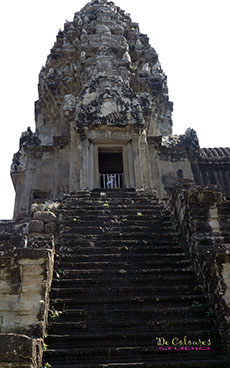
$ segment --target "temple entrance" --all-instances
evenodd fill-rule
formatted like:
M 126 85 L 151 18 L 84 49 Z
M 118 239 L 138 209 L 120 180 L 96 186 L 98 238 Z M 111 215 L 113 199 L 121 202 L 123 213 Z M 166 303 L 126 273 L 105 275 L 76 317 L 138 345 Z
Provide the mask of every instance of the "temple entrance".
M 105 147 L 101 148 L 99 146 L 98 152 L 99 174 L 99 183 L 101 188 L 116 189 L 124 188 L 124 179 L 123 158 L 123 154 L 122 147 L 113 147 L 109 148 Z
M 87 166 L 88 186 L 89 189 L 98 188 L 117 189 L 134 188 L 135 186 L 134 164 L 132 148 L 131 142 L 120 142 L 122 143 L 111 141 L 113 142 L 89 142 L 88 153 L 88 168 Z M 87 152 L 82 158 L 82 163 L 86 162 Z

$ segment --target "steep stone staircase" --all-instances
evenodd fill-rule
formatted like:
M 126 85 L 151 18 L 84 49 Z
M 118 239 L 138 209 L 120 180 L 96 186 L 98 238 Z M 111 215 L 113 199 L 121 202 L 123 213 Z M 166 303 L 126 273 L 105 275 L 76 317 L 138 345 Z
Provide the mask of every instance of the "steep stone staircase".
M 47 361 L 53 368 L 65 367 L 70 368 L 108 368 L 146 368 L 227 367 L 213 316 L 198 284 L 174 227 L 171 222 L 170 215 L 154 194 L 129 190 L 96 190 L 67 196 L 61 204 L 59 218 L 59 236 L 57 250 L 56 269 L 52 286 L 49 328 L 46 340 L 47 349 L 44 353 L 44 366 Z M 202 349 L 209 347 L 209 350 L 200 350 L 199 340 L 204 341 L 211 340 L 211 346 L 205 344 Z M 176 336 L 182 341 L 182 345 L 173 346 L 172 341 Z M 159 348 L 157 342 L 163 342 L 163 338 L 170 343 Z M 199 345 L 189 345 L 185 338 Z

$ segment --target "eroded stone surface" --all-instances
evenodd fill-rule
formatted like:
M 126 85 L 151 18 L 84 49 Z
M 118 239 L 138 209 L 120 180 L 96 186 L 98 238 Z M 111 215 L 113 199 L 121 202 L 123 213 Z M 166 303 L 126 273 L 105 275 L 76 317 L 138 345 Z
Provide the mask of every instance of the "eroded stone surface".
M 40 212 L 42 211 L 39 211 L 35 213 L 33 217 L 34 220 L 38 220 L 45 223 L 54 222 L 56 219 L 56 215 L 54 213 L 46 211 Z
M 226 149 L 200 149 L 196 132 L 189 127 L 183 135 L 172 135 L 172 114 L 173 106 L 168 97 L 167 79 L 161 67 L 157 53 L 150 45 L 148 37 L 140 32 L 138 24 L 133 22 L 128 14 L 111 2 L 99 1 L 89 3 L 79 12 L 75 13 L 73 21 L 65 24 L 63 30 L 59 32 L 46 63 L 39 74 L 39 99 L 36 103 L 35 113 L 36 117 L 36 130 L 34 134 L 29 127 L 21 136 L 19 152 L 14 155 L 11 172 L 16 191 L 16 196 L 14 217 L 18 219 L 29 215 L 31 203 L 62 198 L 67 193 L 100 187 L 99 175 L 98 148 L 119 146 L 122 151 L 124 166 L 123 170 L 125 189 L 131 187 L 157 190 L 162 198 L 171 196 L 174 188 L 181 180 L 193 180 L 200 185 L 218 184 L 226 195 L 230 196 L 230 151 Z
M 166 368 L 171 366 L 184 368 L 185 363 L 189 368 L 208 367 L 214 361 L 224 365 L 224 355 L 221 351 L 213 319 L 207 318 L 206 313 L 210 313 L 200 287 L 185 254 L 185 249 L 171 221 L 169 211 L 158 199 L 155 192 L 127 190 L 123 191 L 116 190 L 96 191 L 68 195 L 61 204 L 60 209 L 56 271 L 51 293 L 52 302 L 62 313 L 58 319 L 51 319 L 46 343 L 49 347 L 44 353 L 44 362 L 49 361 L 52 367 L 61 366 L 68 362 L 73 366 L 86 366 L 99 367 L 104 361 L 106 366 L 126 367 L 137 366 Z M 201 340 L 206 340 L 208 336 L 212 342 L 212 356 L 205 351 L 202 356 L 196 351 L 189 351 L 189 361 L 187 354 L 183 361 L 182 352 L 169 352 L 171 361 L 167 353 L 159 352 L 154 336 L 174 336 L 184 336 L 182 331 L 186 331 L 186 336 L 196 336 Z M 202 197 L 200 192 L 193 199 Z
M 0 260 L 1 265 L 0 280 L 0 303 L 1 333 L 8 333 L 12 332 L 32 336 L 42 337 L 45 330 L 47 313 L 48 294 L 52 278 L 53 262 L 53 250 L 14 249 L 14 253 L 5 251 Z
M 214 187 L 208 187 L 204 188 L 188 182 L 177 187 L 174 196 L 174 208 L 177 219 L 179 220 L 180 230 L 186 242 L 191 259 L 199 278 L 203 284 L 203 288 L 209 297 L 210 304 L 217 314 L 219 327 L 222 335 L 222 340 L 226 345 L 229 352 L 230 346 L 229 340 L 230 332 L 230 306 L 229 302 L 230 288 L 229 274 L 230 268 L 230 260 L 229 256 L 230 252 L 230 224 L 228 220 L 230 209 L 230 202 L 226 201 L 219 189 Z
M 206 186 L 218 183 L 225 195 L 230 195 L 230 149 L 200 149 L 196 133 L 190 128 L 181 136 L 172 135 L 172 116 L 173 105 L 168 99 L 167 79 L 161 67 L 156 51 L 150 46 L 148 37 L 140 32 L 138 24 L 131 21 L 130 16 L 111 2 L 96 0 L 88 4 L 79 12 L 75 14 L 72 22 L 66 22 L 64 29 L 58 33 L 56 41 L 39 76 L 39 99 L 35 105 L 36 131 L 32 132 L 29 127 L 22 133 L 19 151 L 14 155 L 11 173 L 16 192 L 14 217 L 16 222 L 0 223 L 0 318 L 2 332 L 26 333 L 30 336 L 42 336 L 47 316 L 48 291 L 50 286 L 53 261 L 54 241 L 58 229 L 56 209 L 59 201 L 69 193 L 80 191 L 85 198 L 91 195 L 88 190 L 101 187 L 99 150 L 117 150 L 122 153 L 124 188 L 136 188 L 139 193 L 156 190 L 162 198 L 171 197 L 177 184 L 189 180 L 190 184 L 179 193 L 175 201 L 182 232 L 189 245 L 190 253 L 197 271 L 209 296 L 213 298 L 223 336 L 227 336 L 226 327 L 229 314 L 224 307 L 229 306 L 229 261 L 226 257 L 229 253 L 229 206 L 224 202 L 220 191 Z M 11 355 L 16 368 L 37 367 L 31 360 L 34 352 L 30 349 L 28 361 L 20 363 Z M 90 235 L 87 227 L 82 229 L 77 241 L 85 241 Z M 70 244 L 63 244 L 62 252 L 73 252 Z M 103 227 L 95 229 L 95 238 L 106 231 Z M 127 273 L 123 266 L 115 271 L 122 277 Z M 204 186 L 187 189 L 192 182 Z M 71 230 L 72 226 L 67 224 L 64 232 Z M 32 347 L 33 343 L 28 340 L 24 345 Z M 149 321 L 149 327 L 154 326 L 155 321 Z M 142 295 L 138 301 L 143 302 Z
M 33 219 L 35 220 L 31 220 L 29 226 L 29 232 L 42 233 L 44 232 L 44 225 L 43 221 L 37 220 L 39 219 Z
M 13 333 L 7 334 L 0 333 L 0 368 L 41 368 L 42 352 L 42 339 L 34 339 L 24 335 L 17 335 Z
M 60 198 L 64 193 L 99 186 L 95 179 L 98 175 L 95 168 L 87 155 L 80 146 L 84 145 L 85 149 L 91 140 L 90 136 L 94 135 L 93 144 L 98 141 L 104 144 L 123 144 L 123 150 L 129 152 L 128 161 L 135 160 L 134 168 L 125 173 L 126 187 L 132 186 L 152 188 L 152 179 L 150 175 L 150 166 L 146 135 L 169 135 L 172 131 L 172 105 L 169 101 L 166 76 L 162 70 L 156 51 L 150 46 L 148 37 L 140 32 L 138 24 L 131 21 L 130 16 L 111 2 L 90 2 L 74 16 L 73 21 L 65 24 L 63 31 L 59 31 L 56 41 L 39 76 L 39 99 L 36 103 L 36 130 L 34 134 L 29 128 L 22 135 L 20 142 L 20 151 L 14 155 L 11 173 L 17 192 L 15 206 L 15 219 L 29 214 L 30 210 L 29 197 L 32 201 Z M 87 165 L 92 166 L 91 179 L 84 169 Z M 132 147 L 127 148 L 129 141 Z

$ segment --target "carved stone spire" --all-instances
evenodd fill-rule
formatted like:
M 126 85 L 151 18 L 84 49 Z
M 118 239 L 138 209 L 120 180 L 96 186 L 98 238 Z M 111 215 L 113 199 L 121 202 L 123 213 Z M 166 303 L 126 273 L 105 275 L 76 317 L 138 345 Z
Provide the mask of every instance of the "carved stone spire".
M 37 127 L 40 133 L 49 134 L 49 126 L 52 131 L 56 130 L 56 135 L 65 134 L 68 124 L 66 120 L 75 120 L 79 132 L 86 127 L 109 125 L 121 126 L 134 125 L 137 130 L 151 125 L 155 135 L 171 135 L 171 118 L 172 104 L 168 100 L 168 94 L 166 77 L 162 70 L 155 50 L 151 47 L 147 36 L 139 32 L 138 24 L 132 22 L 129 16 L 122 10 L 111 2 L 95 0 L 85 6 L 81 11 L 76 13 L 72 22 L 67 22 L 64 27 L 64 31 L 59 31 L 56 41 L 47 60 L 46 66 L 41 71 L 39 81 L 39 100 L 36 105 Z
M 39 99 L 35 105 L 36 130 L 33 134 L 30 129 L 23 133 L 20 142 L 20 151 L 14 155 L 11 173 L 16 191 L 15 210 L 15 217 L 27 215 L 32 202 L 62 197 L 64 193 L 80 190 L 98 188 L 101 184 L 100 179 L 100 155 L 116 149 L 121 158 L 116 167 L 122 167 L 123 188 L 153 188 L 153 181 L 159 186 L 158 169 L 153 169 L 154 174 L 152 179 L 152 161 L 155 165 L 155 154 L 147 144 L 157 136 L 167 136 L 171 134 L 172 128 L 171 115 L 172 105 L 169 101 L 166 77 L 161 68 L 157 53 L 149 44 L 148 37 L 140 32 L 138 24 L 131 21 L 130 16 L 111 2 L 94 0 L 75 14 L 72 22 L 66 22 L 63 31 L 59 31 L 55 43 L 39 76 Z

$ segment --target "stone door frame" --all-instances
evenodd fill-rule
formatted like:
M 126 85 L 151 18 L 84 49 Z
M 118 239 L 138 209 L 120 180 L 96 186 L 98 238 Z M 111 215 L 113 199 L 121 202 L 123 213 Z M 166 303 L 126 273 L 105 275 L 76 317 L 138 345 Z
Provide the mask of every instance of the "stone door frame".
M 88 148 L 89 152 L 88 157 L 88 188 L 91 190 L 95 188 L 100 188 L 99 177 L 99 155 L 98 153 L 99 149 L 121 148 L 122 152 L 123 168 L 124 180 L 125 188 L 135 188 L 135 180 L 133 160 L 132 146 L 130 142 L 114 143 L 115 142 L 102 142 L 93 141 L 89 142 L 89 146 Z

